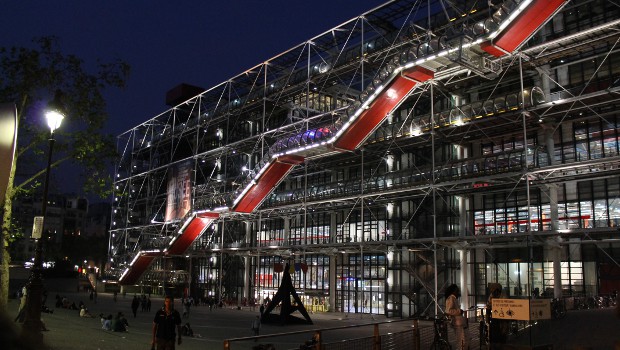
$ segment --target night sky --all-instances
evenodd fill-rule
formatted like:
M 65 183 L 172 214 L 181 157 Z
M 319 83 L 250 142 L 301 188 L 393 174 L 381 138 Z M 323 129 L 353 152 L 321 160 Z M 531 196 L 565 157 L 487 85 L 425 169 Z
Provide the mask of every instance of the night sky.
M 110 118 L 104 131 L 115 136 L 167 110 L 165 103 L 165 92 L 183 82 L 207 89 L 223 82 L 287 50 L 382 4 L 384 0 L 272 0 L 268 1 L 246 0 L 211 1 L 115 0 L 98 1 L 86 0 L 10 1 L 2 1 L 0 13 L 0 46 L 33 46 L 32 38 L 51 35 L 59 37 L 60 49 L 67 54 L 74 54 L 94 66 L 98 59 L 104 62 L 120 59 L 130 64 L 131 74 L 125 89 L 105 92 Z M 66 181 L 55 182 L 60 192 L 81 194 L 80 181 L 67 180 L 74 176 L 67 165 L 53 171 Z
M 383 3 L 383 0 L 317 0 L 311 1 L 285 0 L 258 1 L 254 0 L 220 1 L 107 0 L 103 1 L 73 0 L 53 1 L 3 1 L 0 13 L 0 46 L 30 46 L 33 37 L 52 35 L 59 37 L 62 51 L 76 55 L 90 64 L 100 59 L 107 62 L 118 58 L 130 63 L 132 70 L 126 89 L 106 93 L 110 118 L 106 131 L 117 135 L 165 111 L 165 95 L 168 90 L 183 82 L 202 87 L 207 89 L 235 76 L 252 67 Z

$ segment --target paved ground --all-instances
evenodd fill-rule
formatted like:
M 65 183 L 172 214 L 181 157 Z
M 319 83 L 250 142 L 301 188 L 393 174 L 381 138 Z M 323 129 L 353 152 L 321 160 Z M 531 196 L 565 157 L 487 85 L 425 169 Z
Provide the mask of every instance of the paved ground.
M 72 285 L 71 288 L 60 288 L 59 294 L 77 302 L 84 301 L 92 314 L 113 314 L 121 310 L 127 317 L 130 325 L 128 332 L 118 333 L 103 331 L 98 318 L 87 319 L 78 317 L 78 312 L 64 309 L 55 309 L 53 314 L 42 314 L 42 318 L 50 330 L 44 333 L 44 340 L 53 349 L 65 350 L 84 349 L 110 350 L 115 349 L 150 349 L 151 329 L 154 311 L 164 303 L 161 298 L 153 297 L 152 311 L 148 313 L 139 311 L 137 317 L 133 318 L 130 305 L 133 295 L 119 296 L 117 302 L 113 301 L 111 294 L 100 293 L 96 304 L 88 300 L 88 294 L 75 292 Z M 620 340 L 620 320 L 614 315 L 614 309 L 570 311 L 565 319 L 546 321 L 530 332 L 524 332 L 519 339 L 512 339 L 512 343 L 521 343 L 554 344 L 554 349 L 614 349 L 614 344 Z M 386 321 L 383 316 L 355 315 L 346 315 L 338 313 L 312 314 L 314 325 L 263 325 L 261 332 L 262 338 L 255 342 L 253 338 L 232 342 L 231 350 L 250 349 L 258 344 L 273 343 L 277 349 L 299 349 L 299 345 L 311 338 L 313 330 L 337 327 L 350 327 L 347 328 L 323 332 L 324 341 L 331 341 L 373 336 L 373 328 L 372 323 Z M 248 337 L 252 335 L 250 328 L 251 322 L 258 312 L 247 308 L 241 310 L 226 308 L 211 311 L 206 307 L 199 306 L 191 309 L 190 317 L 183 322 L 190 322 L 197 336 L 193 338 L 185 337 L 182 345 L 176 348 L 181 350 L 206 349 L 223 349 L 224 339 Z M 406 320 L 378 326 L 381 334 L 411 329 L 412 321 Z M 421 322 L 422 349 L 428 349 L 432 334 L 429 322 Z M 476 324 L 469 326 L 472 337 L 472 348 L 478 349 L 478 341 L 476 335 L 478 328 Z M 13 298 L 9 304 L 9 316 L 14 317 L 17 311 L 17 301 Z M 50 283 L 49 288 L 48 307 L 57 292 Z M 284 336 L 271 336 L 276 334 L 303 331 L 307 332 Z M 176 300 L 176 305 L 180 310 L 180 301 Z M 352 342 L 348 348 L 355 349 Z
M 133 295 L 128 294 L 124 299 L 120 294 L 115 303 L 111 294 L 99 293 L 96 304 L 89 300 L 89 294 L 74 292 L 74 287 L 62 289 L 58 292 L 48 280 L 48 306 L 53 306 L 54 296 L 58 294 L 78 303 L 84 301 L 92 315 L 105 314 L 115 314 L 121 310 L 129 320 L 129 331 L 124 333 L 110 332 L 102 330 L 99 318 L 79 318 L 78 311 L 53 308 L 54 312 L 50 314 L 43 313 L 41 317 L 50 331 L 44 333 L 44 341 L 54 349 L 146 349 L 150 348 L 151 328 L 155 310 L 163 305 L 162 297 L 152 296 L 152 312 L 138 312 L 137 317 L 133 317 L 130 306 Z M 259 310 L 228 308 L 216 308 L 211 312 L 205 305 L 191 308 L 190 317 L 182 320 L 191 324 L 196 336 L 192 338 L 184 337 L 182 345 L 178 349 L 184 350 L 201 349 L 223 349 L 224 339 L 252 337 L 251 324 Z M 252 339 L 232 342 L 231 350 L 248 349 L 262 343 L 271 343 L 277 345 L 277 349 L 298 349 L 301 344 L 310 339 L 314 329 L 369 324 L 380 321 L 385 321 L 385 317 L 365 315 L 348 315 L 330 313 L 311 315 L 314 325 L 289 325 L 285 326 L 264 324 L 261 330 L 262 337 L 256 342 Z M 325 332 L 325 338 L 333 340 L 351 337 L 368 336 L 374 334 L 372 325 L 346 330 Z M 411 329 L 412 321 L 401 321 L 382 326 L 382 332 Z M 14 298 L 9 303 L 9 316 L 13 317 L 17 314 L 18 302 Z M 266 335 L 301 331 L 307 333 L 273 337 Z M 180 300 L 175 300 L 175 306 L 180 310 Z

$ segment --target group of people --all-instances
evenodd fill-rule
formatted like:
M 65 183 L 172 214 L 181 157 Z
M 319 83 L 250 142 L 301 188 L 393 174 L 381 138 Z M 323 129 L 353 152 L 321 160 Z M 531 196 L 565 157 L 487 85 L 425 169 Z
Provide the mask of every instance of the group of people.
M 143 294 L 139 299 L 135 294 L 132 300 L 131 307 L 134 318 L 137 316 L 137 312 L 139 307 L 141 307 L 141 311 L 145 312 L 150 312 L 151 306 L 151 302 L 150 295 L 148 298 L 147 296 Z
M 461 307 L 460 301 L 461 293 L 460 289 L 455 283 L 445 289 L 445 313 L 450 319 L 450 323 L 455 331 L 458 349 L 469 349 L 469 337 L 467 332 L 468 324 L 467 317 L 464 310 Z M 489 296 L 487 304 L 487 321 L 489 324 L 489 336 L 490 348 L 495 348 L 507 342 L 507 323 L 502 320 L 492 318 L 492 309 L 493 299 L 503 297 L 501 284 L 491 284 L 489 287 Z
M 55 307 L 58 308 L 62 308 L 72 310 L 80 310 L 80 308 L 76 305 L 74 301 L 69 300 L 67 297 L 56 294 L 55 299 L 56 299 L 55 303 Z
M 99 314 L 100 320 L 102 325 L 102 329 L 109 331 L 116 332 L 128 332 L 129 324 L 126 318 L 122 312 L 118 312 L 114 317 L 110 314 L 105 317 L 103 313 Z

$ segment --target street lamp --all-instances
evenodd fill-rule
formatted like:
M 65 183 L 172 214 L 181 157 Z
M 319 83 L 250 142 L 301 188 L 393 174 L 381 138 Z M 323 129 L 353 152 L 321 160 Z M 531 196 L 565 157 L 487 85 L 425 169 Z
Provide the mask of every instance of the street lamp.
M 37 239 L 35 249 L 35 258 L 31 273 L 27 287 L 27 299 L 25 320 L 23 326 L 24 330 L 39 336 L 42 329 L 41 315 L 43 282 L 42 284 L 42 275 L 43 235 Z M 43 223 L 45 219 L 47 208 L 47 200 L 49 187 L 52 158 L 54 142 L 54 131 L 59 128 L 64 117 L 64 109 L 61 99 L 63 94 L 57 89 L 53 100 L 48 103 L 47 109 L 45 115 L 50 131 L 48 157 L 42 203 L 42 211 Z M 42 223 L 40 227 L 45 227 Z

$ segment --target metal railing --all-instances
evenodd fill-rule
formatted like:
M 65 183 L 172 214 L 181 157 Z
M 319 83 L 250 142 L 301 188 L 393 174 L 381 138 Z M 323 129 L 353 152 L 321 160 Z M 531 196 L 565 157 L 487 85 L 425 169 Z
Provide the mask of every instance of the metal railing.
M 224 340 L 223 350 L 232 350 L 249 349 L 256 350 L 294 349 L 307 350 L 391 350 L 410 349 L 414 350 L 429 349 L 435 338 L 435 334 L 432 319 L 409 319 L 405 320 L 388 321 L 354 325 L 268 334 L 258 336 L 234 338 Z M 477 318 L 473 317 L 469 321 L 469 328 L 465 331 L 469 334 L 471 348 L 476 348 L 479 340 L 479 330 Z M 459 349 L 453 328 L 448 326 L 448 339 L 453 349 Z

